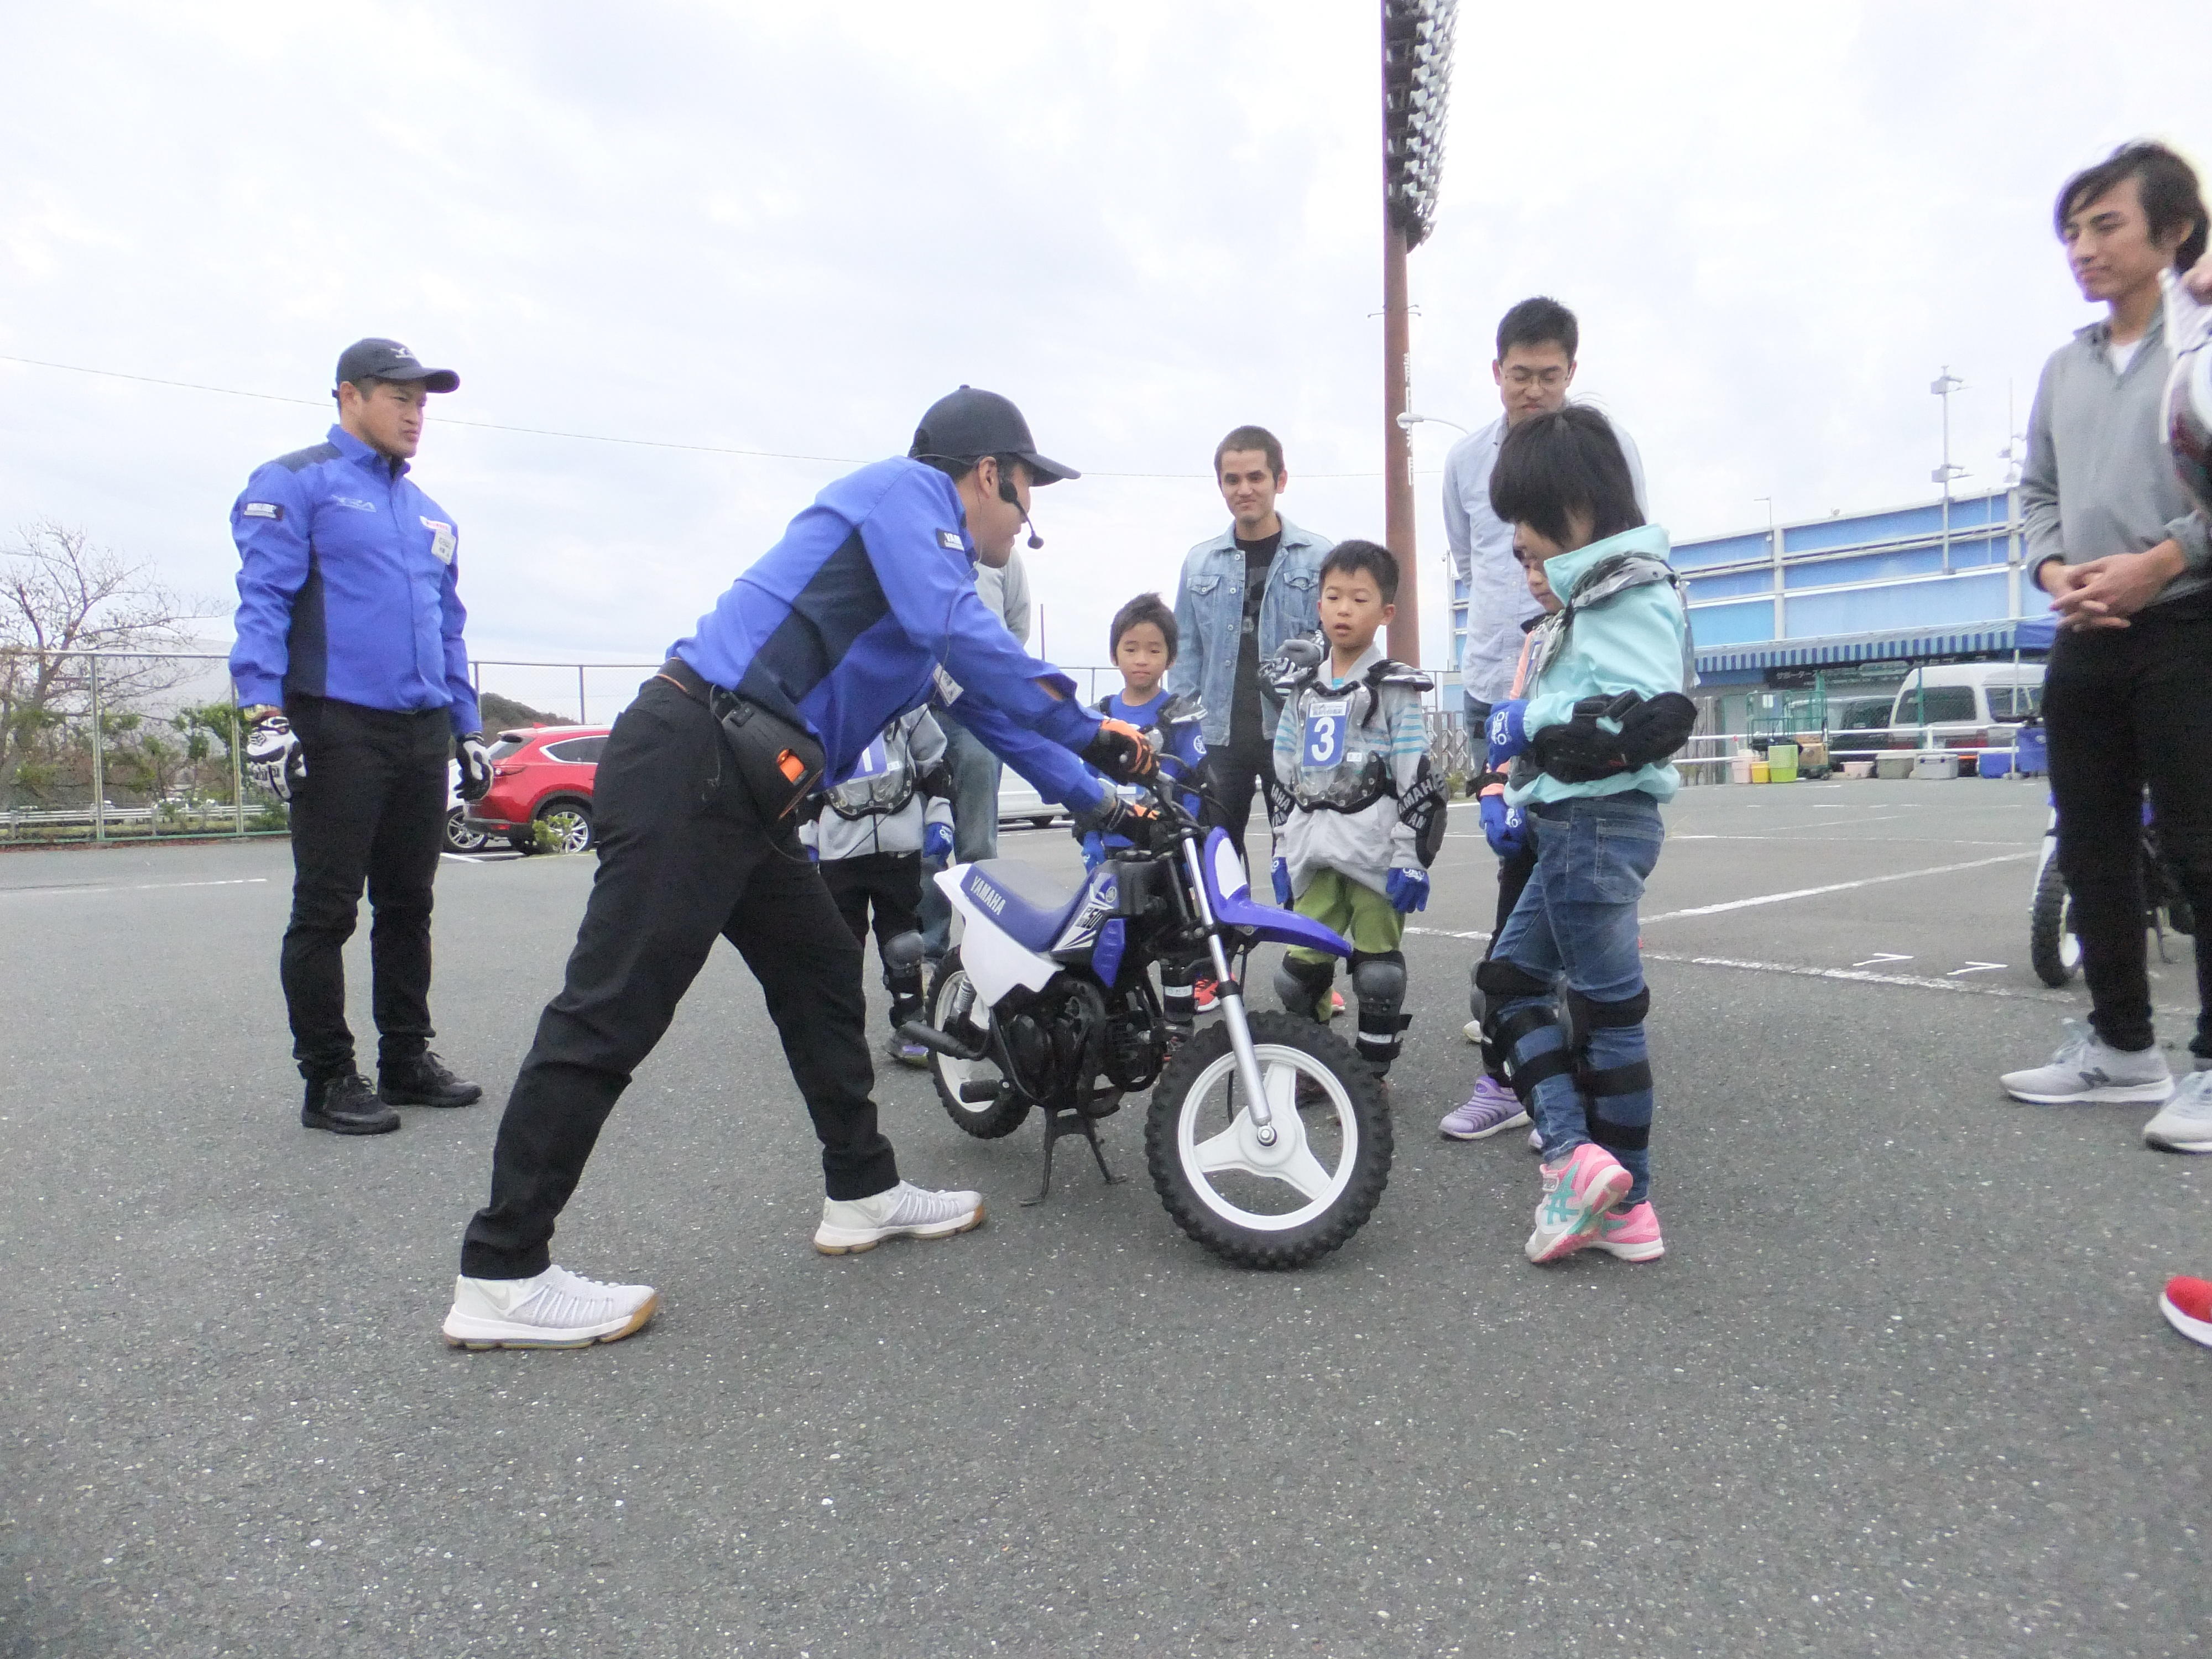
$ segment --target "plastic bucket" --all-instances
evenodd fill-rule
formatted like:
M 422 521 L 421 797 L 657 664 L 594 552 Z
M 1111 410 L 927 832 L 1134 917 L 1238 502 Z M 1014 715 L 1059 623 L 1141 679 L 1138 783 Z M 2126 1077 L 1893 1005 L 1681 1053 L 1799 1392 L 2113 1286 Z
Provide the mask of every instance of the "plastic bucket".
M 1765 762 L 1753 762 L 1749 768 L 1750 781 L 1754 784 L 1767 784 L 1771 780 L 1771 764 Z
M 2012 757 L 2008 751 L 1996 750 L 1983 750 L 1978 758 L 1978 776 L 1984 778 L 1996 778 L 2008 776 L 2012 769 Z
M 1756 752 L 1749 750 L 1741 750 L 1730 757 L 1731 781 L 1737 784 L 1748 784 L 1753 781 L 1752 769 L 1756 761 Z
M 1767 757 L 1768 781 L 1776 783 L 1797 781 L 1799 750 L 1797 744 L 1786 743 L 1774 743 L 1770 745 Z

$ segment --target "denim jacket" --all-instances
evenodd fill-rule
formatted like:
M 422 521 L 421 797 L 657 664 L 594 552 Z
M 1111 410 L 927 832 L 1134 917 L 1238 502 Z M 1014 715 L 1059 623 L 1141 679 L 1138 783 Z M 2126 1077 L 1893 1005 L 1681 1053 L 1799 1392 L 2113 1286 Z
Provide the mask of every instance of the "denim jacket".
M 1170 692 L 1198 700 L 1204 709 L 1202 735 L 1209 748 L 1225 747 L 1229 739 L 1243 603 L 1244 560 L 1235 542 L 1233 526 L 1190 550 L 1182 569 L 1175 607 L 1178 634 L 1177 655 L 1166 679 Z M 1283 538 L 1268 571 L 1259 619 L 1259 656 L 1263 659 L 1274 654 L 1285 640 L 1318 628 L 1319 572 L 1334 544 L 1328 538 L 1300 528 L 1279 515 Z M 1281 707 L 1262 683 L 1262 736 L 1271 738 Z

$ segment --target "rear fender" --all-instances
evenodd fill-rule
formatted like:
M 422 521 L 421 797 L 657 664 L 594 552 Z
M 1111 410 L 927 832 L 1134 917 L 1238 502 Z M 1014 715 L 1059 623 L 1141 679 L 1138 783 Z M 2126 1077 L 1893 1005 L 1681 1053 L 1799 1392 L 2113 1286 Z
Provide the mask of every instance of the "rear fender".
M 1040 993 L 1061 969 L 1059 963 L 1026 948 L 999 928 L 994 918 L 974 901 L 963 884 L 970 865 L 957 862 L 933 877 L 963 923 L 959 945 L 962 964 L 984 1006 L 994 1008 L 1017 987 Z

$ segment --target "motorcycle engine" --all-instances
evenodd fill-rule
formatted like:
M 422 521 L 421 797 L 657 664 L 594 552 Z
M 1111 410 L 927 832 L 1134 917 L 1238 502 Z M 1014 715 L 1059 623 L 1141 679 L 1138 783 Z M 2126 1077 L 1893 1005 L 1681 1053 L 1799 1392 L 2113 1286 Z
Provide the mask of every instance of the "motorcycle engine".
M 1152 1086 L 1164 1066 L 1167 1050 L 1167 1025 L 1147 978 L 1139 975 L 1127 988 L 1115 992 L 1108 1006 L 1104 1069 L 1110 1080 L 1124 1091 L 1138 1091 Z

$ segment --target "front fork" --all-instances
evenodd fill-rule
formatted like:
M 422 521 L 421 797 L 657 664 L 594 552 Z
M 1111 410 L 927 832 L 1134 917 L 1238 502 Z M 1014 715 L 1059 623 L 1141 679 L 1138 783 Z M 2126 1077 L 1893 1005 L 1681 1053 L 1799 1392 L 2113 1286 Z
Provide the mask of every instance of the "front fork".
M 1218 1000 L 1248 1103 L 1247 1109 L 1255 1140 L 1263 1147 L 1275 1145 L 1278 1134 L 1263 1085 L 1242 997 L 1240 983 L 1232 976 L 1220 929 L 1210 903 L 1199 842 L 1194 835 L 1186 832 L 1182 838 L 1182 850 L 1216 977 Z

